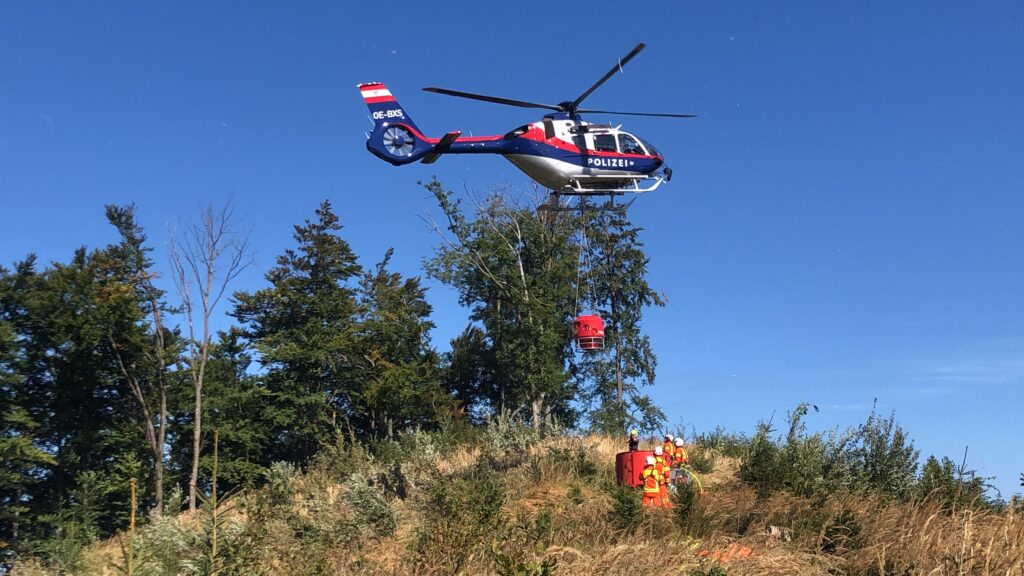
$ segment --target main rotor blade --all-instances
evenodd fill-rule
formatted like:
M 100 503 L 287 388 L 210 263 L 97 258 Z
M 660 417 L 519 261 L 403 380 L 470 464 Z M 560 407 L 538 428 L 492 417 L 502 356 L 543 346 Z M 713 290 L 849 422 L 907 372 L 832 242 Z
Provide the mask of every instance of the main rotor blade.
M 527 108 L 538 108 L 559 111 L 563 110 L 560 106 L 543 104 L 484 95 L 445 89 L 434 87 L 423 88 L 424 91 L 446 95 L 483 101 L 488 102 L 512 106 Z
M 586 91 L 577 98 L 571 105 L 574 110 L 586 98 L 612 76 L 616 71 L 621 71 L 622 67 L 641 51 L 645 48 L 645 44 L 640 43 L 623 58 L 619 60 L 616 66 L 615 66 L 599 80 Z
M 632 112 L 610 111 L 587 109 L 578 109 L 577 113 L 604 114 L 640 116 L 657 117 L 684 118 L 694 118 L 698 116 L 694 114 L 681 114 L 659 113 L 642 113 Z

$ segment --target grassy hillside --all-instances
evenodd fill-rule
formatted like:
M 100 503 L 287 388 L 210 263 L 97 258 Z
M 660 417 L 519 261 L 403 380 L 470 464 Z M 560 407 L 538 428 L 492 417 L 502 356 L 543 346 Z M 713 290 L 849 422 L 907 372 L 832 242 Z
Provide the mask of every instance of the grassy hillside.
M 133 539 L 127 534 L 65 557 L 63 566 L 44 567 L 29 560 L 16 568 L 16 575 L 52 574 L 112 575 L 130 573 L 141 575 L 202 574 L 391 574 L 395 575 L 472 574 L 528 575 L 561 574 L 809 575 L 814 574 L 1024 574 L 1024 518 L 1010 507 L 960 505 L 945 498 L 895 498 L 885 494 L 834 488 L 802 496 L 783 490 L 765 490 L 740 480 L 741 457 L 750 459 L 751 444 L 702 441 L 689 445 L 705 491 L 679 491 L 673 510 L 642 510 L 638 494 L 615 487 L 614 455 L 623 449 L 624 439 L 595 436 L 579 437 L 558 433 L 542 436 L 508 422 L 492 424 L 469 441 L 457 442 L 438 434 L 418 433 L 368 448 L 342 438 L 305 473 L 285 464 L 274 465 L 264 487 L 220 498 L 216 518 L 209 502 L 198 515 L 174 514 L 140 523 Z M 788 538 L 766 535 L 768 526 L 779 526 Z

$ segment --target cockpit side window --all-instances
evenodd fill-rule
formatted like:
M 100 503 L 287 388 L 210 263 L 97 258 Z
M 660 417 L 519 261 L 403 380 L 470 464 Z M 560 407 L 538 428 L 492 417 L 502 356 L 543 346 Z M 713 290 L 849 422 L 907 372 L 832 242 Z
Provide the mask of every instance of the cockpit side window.
M 599 134 L 594 136 L 594 148 L 596 151 L 617 152 L 615 136 L 610 134 Z
M 572 139 L 577 148 L 581 151 L 585 151 L 587 148 L 586 138 L 582 135 L 574 135 Z
M 626 134 L 619 134 L 618 137 L 619 147 L 622 153 L 627 154 L 632 154 L 643 155 L 645 152 L 638 142 L 631 136 Z

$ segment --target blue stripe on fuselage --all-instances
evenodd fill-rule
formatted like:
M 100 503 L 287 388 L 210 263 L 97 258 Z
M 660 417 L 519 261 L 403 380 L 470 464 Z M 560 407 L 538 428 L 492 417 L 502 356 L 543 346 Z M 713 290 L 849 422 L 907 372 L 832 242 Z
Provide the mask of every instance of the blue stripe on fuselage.
M 577 151 L 570 151 L 542 142 L 521 138 L 501 139 L 473 142 L 454 142 L 446 153 L 465 154 L 484 153 L 513 154 L 539 156 L 566 162 L 584 168 L 610 170 L 648 174 L 658 169 L 664 163 L 658 158 L 623 155 L 607 155 L 584 154 Z

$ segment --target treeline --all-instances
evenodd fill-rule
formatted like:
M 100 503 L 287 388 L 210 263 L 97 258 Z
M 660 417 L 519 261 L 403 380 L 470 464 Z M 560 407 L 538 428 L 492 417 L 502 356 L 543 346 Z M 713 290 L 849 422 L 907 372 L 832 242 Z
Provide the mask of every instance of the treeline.
M 219 491 L 261 484 L 273 462 L 288 462 L 303 468 L 341 435 L 370 446 L 411 430 L 431 430 L 454 436 L 467 432 L 491 414 L 519 413 L 537 430 L 547 422 L 619 432 L 626 426 L 657 430 L 665 417 L 640 388 L 654 382 L 656 359 L 639 325 L 644 307 L 662 304 L 645 279 L 647 261 L 636 229 L 622 211 L 542 212 L 499 195 L 473 199 L 468 210 L 435 180 L 425 186 L 437 199 L 441 214 L 434 226 L 439 244 L 424 266 L 425 273 L 457 289 L 470 323 L 443 354 L 430 341 L 432 309 L 422 280 L 389 270 L 392 251 L 381 244 L 382 259 L 365 267 L 343 236 L 341 221 L 328 201 L 294 229 L 294 243 L 281 252 L 260 290 L 232 292 L 231 281 L 250 263 L 245 233 L 238 232 L 229 208 L 203 208 L 196 222 L 170 243 L 170 279 L 160 277 L 153 247 L 132 206 L 107 206 L 106 215 L 120 239 L 102 248 L 81 247 L 65 262 L 40 263 L 33 254 L 0 270 L 0 563 L 20 554 L 50 558 L 126 527 L 130 512 L 128 487 L 133 479 L 139 487 L 139 509 L 154 516 L 196 506 L 196 497 L 210 491 L 213 429 L 219 436 Z M 606 319 L 606 351 L 581 357 L 573 349 L 570 322 L 583 309 Z M 211 328 L 226 311 L 232 326 L 214 333 Z

